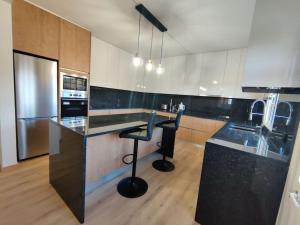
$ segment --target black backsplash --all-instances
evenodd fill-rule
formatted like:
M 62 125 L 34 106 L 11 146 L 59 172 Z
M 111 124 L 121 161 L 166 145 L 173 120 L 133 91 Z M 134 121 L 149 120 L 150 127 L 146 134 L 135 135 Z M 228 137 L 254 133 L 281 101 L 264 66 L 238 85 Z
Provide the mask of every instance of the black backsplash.
M 246 99 L 215 97 L 195 96 L 181 95 L 165 94 L 147 93 L 115 89 L 91 86 L 90 89 L 90 109 L 111 109 L 134 108 L 145 108 L 157 110 L 160 110 L 161 104 L 169 104 L 171 97 L 174 104 L 178 105 L 181 101 L 186 105 L 185 115 L 195 116 L 214 119 L 225 120 L 228 116 L 230 121 L 240 122 L 248 120 L 250 107 L 254 99 Z M 300 103 L 292 102 L 293 108 L 293 112 L 292 119 L 289 126 L 285 126 L 286 119 L 275 118 L 274 127 L 277 131 L 293 134 L 297 128 L 297 120 L 299 120 L 300 108 Z M 278 108 L 277 115 L 288 115 L 288 109 L 285 104 L 281 104 Z M 261 119 L 254 116 L 253 121 L 254 124 L 261 124 Z

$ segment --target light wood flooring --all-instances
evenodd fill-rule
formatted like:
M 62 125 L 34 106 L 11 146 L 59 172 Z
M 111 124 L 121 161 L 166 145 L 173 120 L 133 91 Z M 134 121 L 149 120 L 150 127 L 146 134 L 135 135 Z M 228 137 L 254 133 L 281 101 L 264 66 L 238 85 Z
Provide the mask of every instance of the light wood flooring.
M 86 219 L 85 224 L 90 225 L 197 225 L 194 221 L 199 182 L 204 151 L 202 146 L 195 145 L 191 143 L 177 140 L 176 144 L 175 157 L 173 161 L 176 166 L 175 171 L 168 173 L 162 173 L 153 169 L 151 165 L 152 161 L 160 157 L 157 153 L 138 162 L 137 175 L 143 178 L 148 182 L 149 188 L 147 193 L 142 197 L 135 199 L 128 199 L 121 196 L 117 193 L 116 188 L 118 181 L 124 177 L 129 175 L 130 171 L 104 185 L 89 195 L 87 199 L 86 214 Z M 0 225 L 74 225 L 79 223 L 55 191 L 49 184 L 48 169 L 48 157 L 43 157 L 24 162 L 13 168 L 4 171 L 0 173 Z

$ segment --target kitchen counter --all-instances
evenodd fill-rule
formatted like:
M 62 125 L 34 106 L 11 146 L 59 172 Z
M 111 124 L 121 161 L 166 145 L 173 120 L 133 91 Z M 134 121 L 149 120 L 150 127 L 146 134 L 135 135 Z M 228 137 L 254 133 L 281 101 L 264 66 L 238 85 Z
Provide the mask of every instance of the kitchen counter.
M 150 113 L 132 113 L 130 114 L 124 114 L 106 115 L 83 117 L 76 117 L 64 118 L 58 119 L 60 118 L 55 118 L 51 119 L 51 121 L 59 124 L 83 136 L 89 137 L 99 135 L 111 133 L 116 132 L 120 132 L 129 129 L 144 126 L 146 125 L 150 115 Z M 155 124 L 168 120 L 172 117 L 161 116 L 157 115 L 155 118 Z
M 276 160 L 289 161 L 291 151 L 292 143 L 292 138 L 288 137 L 283 137 L 282 135 L 276 134 L 269 132 L 265 129 L 252 128 L 249 124 L 228 123 L 209 139 L 208 142 L 235 149 L 252 154 L 268 158 L 271 158 Z
M 218 225 L 222 224 L 241 225 L 274 225 L 276 220 L 289 167 L 289 161 L 291 153 L 291 138 L 268 132 L 266 129 L 254 128 L 249 123 L 238 124 L 229 122 L 209 139 L 206 143 L 199 190 L 195 219 L 199 224 L 208 225 Z
M 97 188 L 103 183 L 115 178 L 130 169 L 122 161 L 123 156 L 132 153 L 133 149 L 133 139 L 119 138 L 119 133 L 126 130 L 147 125 L 151 113 L 132 113 L 130 114 L 120 114 L 70 118 L 61 119 L 57 118 L 51 119 L 49 125 L 49 165 L 50 183 L 56 190 L 79 221 L 83 224 L 85 217 L 85 206 L 86 196 Z M 138 160 L 160 150 L 158 143 L 164 146 L 164 152 L 168 157 L 173 157 L 174 151 L 175 136 L 176 132 L 154 127 L 151 141 L 140 141 L 138 149 Z M 154 123 L 169 121 L 170 117 L 157 115 Z

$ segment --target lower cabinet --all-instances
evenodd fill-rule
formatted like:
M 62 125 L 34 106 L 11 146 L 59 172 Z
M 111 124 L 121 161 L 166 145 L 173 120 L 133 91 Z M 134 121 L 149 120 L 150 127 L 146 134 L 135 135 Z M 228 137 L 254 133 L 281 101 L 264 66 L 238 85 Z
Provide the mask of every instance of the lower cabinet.
M 217 131 L 225 125 L 225 122 L 223 121 L 214 120 L 188 116 L 183 116 L 181 123 L 181 127 L 177 130 L 176 138 L 187 141 L 193 142 L 197 144 L 205 144 L 206 141 Z

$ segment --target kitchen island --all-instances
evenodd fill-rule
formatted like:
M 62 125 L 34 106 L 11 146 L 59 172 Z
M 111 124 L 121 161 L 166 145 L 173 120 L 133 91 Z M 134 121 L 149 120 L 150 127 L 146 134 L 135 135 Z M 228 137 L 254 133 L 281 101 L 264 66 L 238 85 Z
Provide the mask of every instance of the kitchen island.
M 122 157 L 127 154 L 132 153 L 133 147 L 133 140 L 119 138 L 119 133 L 125 130 L 145 126 L 150 115 L 149 113 L 133 113 L 131 114 L 125 114 L 94 116 L 75 118 L 58 119 L 54 118 L 50 120 L 50 138 L 49 161 L 50 183 L 65 202 L 80 222 L 83 223 L 85 215 L 85 198 L 88 193 L 99 186 L 124 172 L 127 167 L 122 164 Z M 152 140 L 148 142 L 139 141 L 138 158 L 142 158 L 151 153 L 159 150 L 158 143 L 168 141 L 166 150 L 167 156 L 172 157 L 174 152 L 175 132 L 163 132 L 161 128 L 155 128 L 153 132 Z M 155 120 L 155 124 L 170 120 L 170 117 L 162 116 L 156 116 Z
M 275 225 L 277 215 L 281 200 L 289 166 L 289 162 L 292 151 L 292 137 L 272 133 L 265 128 L 257 128 L 242 124 L 228 123 L 206 142 L 197 206 L 195 220 L 202 225 L 222 225 L 226 224 L 235 225 Z

